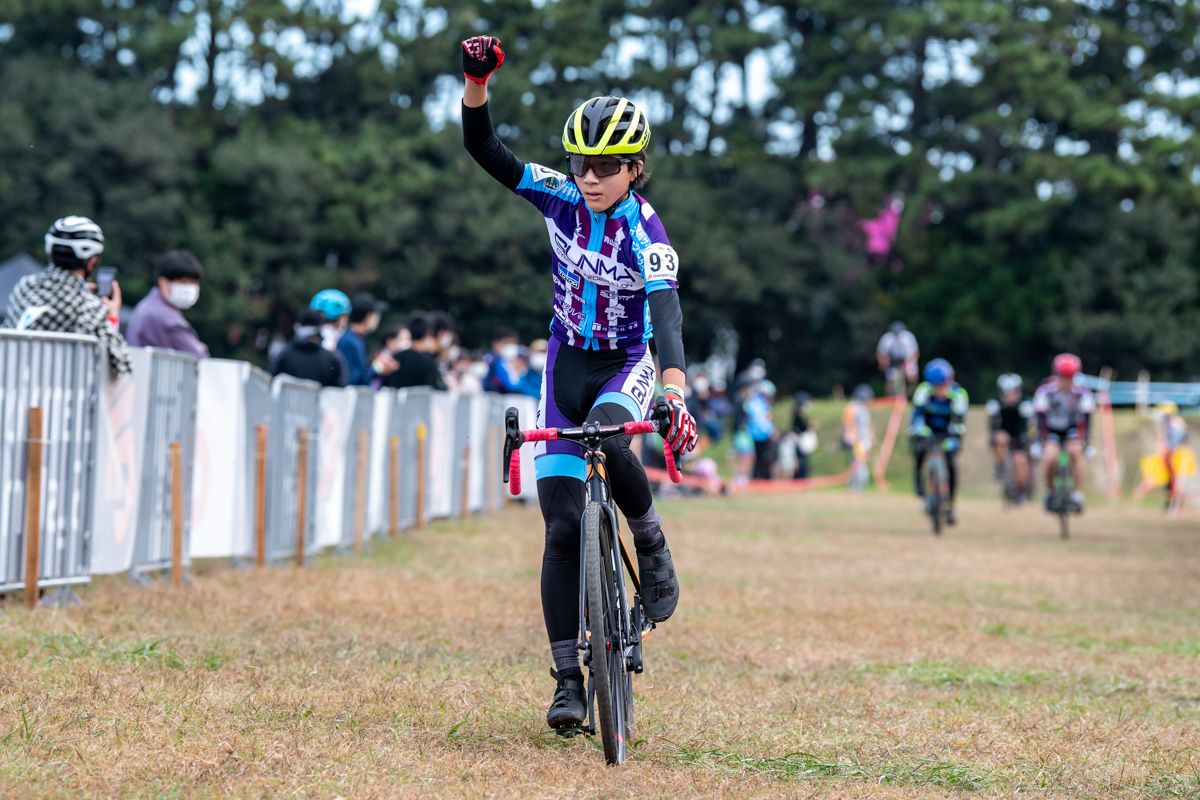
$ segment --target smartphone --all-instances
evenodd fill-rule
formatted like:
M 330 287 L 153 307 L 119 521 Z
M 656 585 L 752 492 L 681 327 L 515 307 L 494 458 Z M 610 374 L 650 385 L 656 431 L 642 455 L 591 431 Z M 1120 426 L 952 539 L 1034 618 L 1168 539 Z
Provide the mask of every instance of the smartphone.
M 101 297 L 111 298 L 113 293 L 113 283 L 118 271 L 116 267 L 101 267 L 97 270 L 96 277 L 97 295 Z

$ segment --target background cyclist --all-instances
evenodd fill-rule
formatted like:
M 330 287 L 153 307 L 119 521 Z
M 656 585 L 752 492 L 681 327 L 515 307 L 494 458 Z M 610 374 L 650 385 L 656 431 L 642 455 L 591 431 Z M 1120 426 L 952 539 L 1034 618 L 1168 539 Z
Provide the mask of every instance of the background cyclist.
M 1052 506 L 1052 491 L 1058 456 L 1063 447 L 1070 455 L 1074 486 L 1068 500 L 1069 508 L 1077 513 L 1083 511 L 1084 505 L 1082 456 L 1091 454 L 1089 420 L 1095 403 L 1091 390 L 1076 384 L 1075 379 L 1081 369 L 1081 360 L 1071 353 L 1062 353 L 1055 357 L 1053 364 L 1053 376 L 1037 388 L 1034 398 L 1034 408 L 1037 417 L 1038 439 L 1031 451 L 1033 458 L 1044 457 L 1045 503 L 1046 510 L 1057 511 Z
M 922 469 L 929 447 L 939 446 L 943 449 L 948 472 L 949 507 L 946 518 L 948 523 L 955 524 L 957 520 L 954 508 L 957 482 L 956 455 L 961 446 L 961 438 L 966 431 L 965 418 L 969 404 L 967 392 L 954 381 L 954 368 L 945 359 L 935 358 L 925 366 L 924 381 L 916 389 L 913 396 L 914 409 L 910 433 L 914 440 L 914 474 L 917 496 L 925 497 Z
M 884 372 L 887 390 L 889 394 L 895 395 L 903 393 L 905 385 L 912 385 L 917 383 L 919 351 L 917 340 L 902 321 L 894 321 L 877 343 L 876 356 L 879 369 Z
M 987 401 L 986 408 L 990 426 L 990 443 L 995 460 L 995 476 L 1002 479 L 1005 457 L 1011 450 L 1016 482 L 1023 497 L 1030 491 L 1030 466 L 1026 449 L 1032 440 L 1031 423 L 1034 413 L 1032 400 L 1024 395 L 1022 378 L 1014 372 L 1000 375 L 997 381 L 998 394 Z
M 677 286 L 679 260 L 654 209 L 633 191 L 646 183 L 645 159 L 651 131 L 646 116 L 632 101 L 617 97 L 595 97 L 569 115 L 562 136 L 570 176 L 538 164 L 524 164 L 494 134 L 488 107 L 487 80 L 505 59 L 498 38 L 478 35 L 461 43 L 465 84 L 462 115 L 464 146 L 476 161 L 500 183 L 535 206 L 545 218 L 552 244 L 553 318 L 537 418 L 537 427 L 568 427 L 590 422 L 613 424 L 646 418 L 657 378 L 648 342 L 654 338 L 672 418 L 666 439 L 676 452 L 692 450 L 697 438 L 696 426 L 684 403 L 685 367 Z M 542 606 L 558 683 L 546 718 L 550 727 L 573 727 L 584 723 L 586 704 L 577 650 L 580 541 L 580 520 L 583 514 L 585 463 L 576 444 L 554 441 L 535 447 L 537 491 L 547 530 L 541 581 Z M 627 519 L 636 545 L 644 611 L 653 622 L 668 619 L 678 603 L 678 581 L 644 469 L 631 450 L 629 437 L 617 437 L 604 444 L 613 498 Z

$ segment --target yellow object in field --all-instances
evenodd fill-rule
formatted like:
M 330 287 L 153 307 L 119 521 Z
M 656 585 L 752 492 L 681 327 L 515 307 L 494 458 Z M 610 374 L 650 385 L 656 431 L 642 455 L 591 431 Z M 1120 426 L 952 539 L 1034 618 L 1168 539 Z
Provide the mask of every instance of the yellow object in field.
M 1145 482 L 1155 487 L 1165 486 L 1168 482 L 1169 476 L 1162 456 L 1156 454 L 1143 456 L 1140 460 L 1139 465 Z M 1196 460 L 1194 451 L 1190 447 L 1184 446 L 1175 450 L 1171 455 L 1172 466 L 1177 477 L 1187 477 L 1195 473 Z

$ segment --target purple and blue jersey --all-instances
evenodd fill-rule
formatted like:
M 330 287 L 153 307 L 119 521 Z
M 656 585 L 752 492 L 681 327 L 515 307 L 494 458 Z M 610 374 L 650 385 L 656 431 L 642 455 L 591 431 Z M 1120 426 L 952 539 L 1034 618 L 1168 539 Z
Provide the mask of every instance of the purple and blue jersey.
M 554 316 L 551 326 L 552 335 L 571 346 L 594 350 L 622 349 L 649 341 L 654 336 L 646 296 L 660 290 L 677 289 L 678 258 L 652 205 L 633 192 L 609 214 L 590 212 L 579 189 L 565 175 L 538 164 L 525 164 L 524 173 L 514 192 L 537 207 L 545 219 L 553 252 Z

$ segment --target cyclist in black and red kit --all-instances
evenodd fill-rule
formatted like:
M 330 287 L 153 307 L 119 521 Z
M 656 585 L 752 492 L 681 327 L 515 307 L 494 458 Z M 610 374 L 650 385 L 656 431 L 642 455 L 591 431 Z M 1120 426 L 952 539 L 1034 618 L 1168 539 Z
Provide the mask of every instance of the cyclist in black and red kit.
M 651 130 L 644 113 L 633 102 L 621 97 L 596 97 L 575 109 L 562 131 L 569 176 L 541 165 L 523 163 L 494 135 L 488 107 L 487 80 L 505 59 L 498 38 L 478 35 L 461 43 L 465 84 L 462 117 L 465 148 L 491 176 L 542 212 L 551 238 L 554 311 L 536 427 L 571 427 L 594 421 L 606 425 L 646 419 L 657 378 L 649 341 L 654 339 L 672 421 L 665 438 L 677 453 L 694 448 L 698 429 L 684 402 L 685 367 L 677 286 L 679 260 L 654 209 L 634 191 L 646 183 L 645 158 Z M 580 525 L 585 497 L 585 462 L 572 442 L 552 441 L 535 445 L 535 468 L 539 501 L 547 529 L 541 581 L 542 606 L 558 683 L 546 720 L 555 729 L 582 725 L 586 706 L 577 646 L 579 628 Z M 635 539 L 644 612 L 651 621 L 663 621 L 673 613 L 678 601 L 678 581 L 645 471 L 631 450 L 629 437 L 616 437 L 603 446 L 613 495 Z

